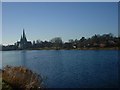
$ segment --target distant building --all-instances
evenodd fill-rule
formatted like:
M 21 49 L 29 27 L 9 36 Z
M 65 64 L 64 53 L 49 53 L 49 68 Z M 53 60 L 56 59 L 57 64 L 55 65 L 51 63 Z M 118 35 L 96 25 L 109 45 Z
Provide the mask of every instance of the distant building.
M 25 30 L 23 28 L 23 35 L 22 33 L 20 41 L 18 41 L 15 43 L 15 47 L 16 46 L 20 49 L 24 49 L 28 48 L 32 45 L 31 41 L 27 41 L 26 35 L 25 34 Z

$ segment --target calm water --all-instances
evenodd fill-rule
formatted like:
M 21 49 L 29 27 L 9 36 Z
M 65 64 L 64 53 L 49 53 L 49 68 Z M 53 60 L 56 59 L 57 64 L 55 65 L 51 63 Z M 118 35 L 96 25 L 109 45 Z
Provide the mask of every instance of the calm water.
M 60 51 L 54 50 L 35 50 L 33 51 L 3 51 L 2 54 L 2 64 L 3 66 L 7 65 L 18 66 L 24 66 L 30 69 L 31 69 L 39 74 L 41 74 L 44 79 L 44 84 L 49 88 L 83 88 L 108 87 L 118 87 L 118 51 L 112 50 L 107 51 L 103 50 L 98 51 L 96 50 L 58 50 Z

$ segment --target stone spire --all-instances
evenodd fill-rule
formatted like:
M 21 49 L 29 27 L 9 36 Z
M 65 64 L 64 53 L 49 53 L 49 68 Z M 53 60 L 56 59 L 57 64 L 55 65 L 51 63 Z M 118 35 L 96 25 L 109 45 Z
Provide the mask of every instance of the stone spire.
M 22 42 L 22 38 L 23 39 L 21 34 L 21 37 L 20 42 Z
M 25 33 L 25 30 L 23 28 L 23 38 L 22 38 L 24 42 L 28 42 L 27 41 Z

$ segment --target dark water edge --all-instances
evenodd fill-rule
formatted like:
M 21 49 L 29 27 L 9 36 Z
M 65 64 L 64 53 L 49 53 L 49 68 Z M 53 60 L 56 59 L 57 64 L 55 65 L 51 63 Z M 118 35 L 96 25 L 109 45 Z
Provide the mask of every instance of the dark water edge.
M 50 88 L 114 88 L 118 87 L 118 58 L 118 52 L 120 52 L 120 51 L 112 50 L 84 50 L 40 50 L 35 50 L 31 51 L 27 50 L 29 51 L 12 51 L 6 52 L 8 51 L 3 52 L 3 66 L 7 64 L 15 66 L 24 66 L 31 69 L 36 72 L 42 74 L 45 80 L 44 81 L 47 87 Z
M 0 51 L 17 51 L 30 50 L 120 50 L 120 47 L 103 47 L 105 48 L 96 47 L 86 48 L 88 47 L 84 48 L 78 48 L 68 49 L 58 48 L 60 49 L 50 48 L 37 48 L 23 49 L 0 49 Z

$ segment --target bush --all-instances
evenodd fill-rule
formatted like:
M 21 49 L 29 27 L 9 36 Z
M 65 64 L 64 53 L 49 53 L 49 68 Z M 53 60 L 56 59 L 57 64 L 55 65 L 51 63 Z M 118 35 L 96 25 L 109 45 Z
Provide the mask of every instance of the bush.
M 24 67 L 20 67 L 22 66 L 18 67 L 6 66 L 2 71 L 2 80 L 9 84 L 10 85 L 14 88 L 22 89 L 21 88 L 23 89 L 21 90 L 25 89 L 23 90 L 36 89 L 42 88 L 42 80 L 41 76 L 36 74 L 37 73 L 34 73 L 30 70 Z

